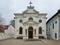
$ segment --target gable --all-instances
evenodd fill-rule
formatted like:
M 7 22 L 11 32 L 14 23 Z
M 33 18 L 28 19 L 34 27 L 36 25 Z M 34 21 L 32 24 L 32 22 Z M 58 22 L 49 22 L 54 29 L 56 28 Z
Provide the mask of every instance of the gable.
M 28 5 L 27 10 L 26 10 L 22 13 L 24 14 L 28 13 L 26 14 L 30 13 L 31 15 L 31 13 L 35 14 L 39 14 L 39 12 L 35 10 L 33 6 L 29 6 Z

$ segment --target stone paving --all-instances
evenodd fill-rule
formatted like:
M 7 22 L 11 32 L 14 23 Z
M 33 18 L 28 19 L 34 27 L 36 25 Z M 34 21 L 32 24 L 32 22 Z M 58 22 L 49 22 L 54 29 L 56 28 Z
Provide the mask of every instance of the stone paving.
M 20 39 L 9 39 L 5 40 L 1 40 L 0 42 L 0 45 L 60 45 L 60 41 L 52 40 L 47 39 L 43 39 L 35 41 L 28 41 Z

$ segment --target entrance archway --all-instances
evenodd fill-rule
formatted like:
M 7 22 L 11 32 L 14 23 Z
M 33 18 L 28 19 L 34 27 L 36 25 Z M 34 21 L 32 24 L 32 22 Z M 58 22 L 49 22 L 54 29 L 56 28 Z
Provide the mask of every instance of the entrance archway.
M 28 29 L 28 38 L 33 38 L 33 27 L 30 26 Z

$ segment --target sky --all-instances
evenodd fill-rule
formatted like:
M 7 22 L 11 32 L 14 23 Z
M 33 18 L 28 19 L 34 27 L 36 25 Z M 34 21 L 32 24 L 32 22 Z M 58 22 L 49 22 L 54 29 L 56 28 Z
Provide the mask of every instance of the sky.
M 0 14 L 5 20 L 5 24 L 9 24 L 10 20 L 12 20 L 14 17 L 14 13 L 22 13 L 25 9 L 26 11 L 27 6 L 28 6 L 30 1 L 32 2 L 32 4 L 35 8 L 35 10 L 39 11 L 41 13 L 47 13 L 47 19 L 48 19 L 54 15 L 58 10 L 59 8 L 60 10 L 60 0 L 4 0 L 0 0 Z

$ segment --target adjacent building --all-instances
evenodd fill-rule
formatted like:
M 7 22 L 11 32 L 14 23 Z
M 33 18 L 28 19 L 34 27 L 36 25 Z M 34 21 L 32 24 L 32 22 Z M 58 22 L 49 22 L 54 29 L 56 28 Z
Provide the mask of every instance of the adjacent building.
M 48 14 L 44 13 L 40 13 L 34 9 L 34 6 L 30 6 L 32 5 L 26 7 L 28 8 L 22 13 L 14 13 L 15 17 L 14 21 L 15 19 L 15 38 L 19 38 L 18 37 L 20 38 L 27 39 L 36 39 L 43 38 L 47 38 L 46 31 L 46 15 Z
M 49 19 L 46 24 L 47 24 L 47 38 L 54 39 L 55 40 L 59 40 L 60 38 L 60 10 L 58 10 L 58 12 Z

